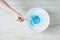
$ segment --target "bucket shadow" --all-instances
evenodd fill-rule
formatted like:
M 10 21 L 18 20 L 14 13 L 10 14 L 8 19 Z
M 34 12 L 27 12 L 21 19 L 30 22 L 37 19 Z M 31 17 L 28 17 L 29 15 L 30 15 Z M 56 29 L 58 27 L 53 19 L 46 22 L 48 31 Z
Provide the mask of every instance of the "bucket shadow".
M 53 8 L 53 10 L 51 9 L 46 9 L 50 16 L 50 24 L 48 28 L 47 27 L 47 31 L 46 29 L 43 33 L 50 33 L 48 34 L 53 33 L 58 33 L 59 31 L 59 25 L 60 27 L 59 23 L 60 25 L 59 18 L 59 14 L 57 10 Z

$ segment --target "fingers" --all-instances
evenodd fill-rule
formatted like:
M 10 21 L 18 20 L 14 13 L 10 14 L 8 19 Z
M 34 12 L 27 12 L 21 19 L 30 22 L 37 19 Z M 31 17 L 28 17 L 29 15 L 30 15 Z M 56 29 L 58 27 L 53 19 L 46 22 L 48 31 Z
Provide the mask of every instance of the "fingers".
M 17 20 L 19 22 L 23 22 L 24 20 L 24 18 L 20 17 L 18 17 Z

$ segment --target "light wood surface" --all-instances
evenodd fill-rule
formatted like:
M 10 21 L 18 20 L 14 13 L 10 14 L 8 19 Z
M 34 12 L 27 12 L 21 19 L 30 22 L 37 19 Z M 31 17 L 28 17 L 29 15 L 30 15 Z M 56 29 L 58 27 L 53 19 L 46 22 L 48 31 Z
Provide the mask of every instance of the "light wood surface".
M 0 40 L 60 40 L 60 0 L 5 0 L 11 7 L 19 12 L 23 12 L 22 13 L 25 17 L 26 13 L 27 11 L 28 13 L 28 10 L 34 7 L 40 7 L 46 9 L 50 16 L 51 21 L 49 26 L 47 30 L 41 33 L 35 33 L 30 29 L 26 23 L 26 21 L 25 21 L 22 23 L 18 23 L 13 15 L 11 15 L 11 13 L 1 8 L 0 9 Z

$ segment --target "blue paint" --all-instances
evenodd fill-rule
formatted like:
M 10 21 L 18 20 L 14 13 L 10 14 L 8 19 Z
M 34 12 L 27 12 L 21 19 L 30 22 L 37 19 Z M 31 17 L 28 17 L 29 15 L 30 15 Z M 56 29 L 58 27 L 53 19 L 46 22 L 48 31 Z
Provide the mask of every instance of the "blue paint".
M 37 15 L 32 15 L 30 19 L 30 21 L 29 21 L 32 26 L 35 26 L 40 23 L 40 17 Z

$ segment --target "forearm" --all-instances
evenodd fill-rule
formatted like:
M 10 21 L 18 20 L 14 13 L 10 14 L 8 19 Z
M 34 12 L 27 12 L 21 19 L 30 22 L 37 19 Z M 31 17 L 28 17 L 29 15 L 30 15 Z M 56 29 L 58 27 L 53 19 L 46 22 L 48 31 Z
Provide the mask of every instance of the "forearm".
M 23 16 L 20 14 L 9 6 L 4 0 L 0 0 L 0 7 L 9 11 L 16 16 L 19 15 Z

